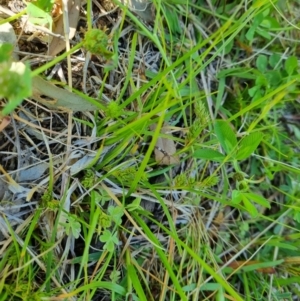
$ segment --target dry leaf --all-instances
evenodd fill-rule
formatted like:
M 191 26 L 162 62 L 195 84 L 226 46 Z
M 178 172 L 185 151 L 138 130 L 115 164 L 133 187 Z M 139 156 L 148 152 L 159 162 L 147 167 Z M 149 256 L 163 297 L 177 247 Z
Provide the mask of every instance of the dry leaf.
M 10 117 L 7 116 L 3 117 L 3 120 L 1 116 L 0 115 L 0 132 L 2 131 L 9 125 L 11 121 Z
M 69 39 L 72 39 L 74 37 L 79 18 L 80 8 L 80 4 L 81 0 L 69 0 L 68 3 L 68 8 L 69 30 Z M 66 43 L 64 39 L 60 37 L 54 37 L 51 42 L 49 46 L 49 54 L 50 56 L 54 56 L 66 48 Z M 54 33 L 57 34 L 61 35 L 63 38 L 65 35 L 64 30 L 64 26 L 63 15 L 64 14 L 60 15 L 55 26 Z
M 176 154 L 176 147 L 174 142 L 172 139 L 159 137 L 157 140 L 155 150 L 154 148 L 155 159 L 158 164 L 163 165 L 167 165 L 178 164 L 179 162 L 179 158 Z M 166 121 L 161 129 L 161 133 L 164 134 L 168 134 L 169 136 L 173 136 L 169 133 L 168 125 Z M 154 132 L 156 128 L 156 125 L 151 125 L 150 128 Z
M 0 176 L 0 201 L 3 201 L 4 200 L 4 196 L 8 189 L 8 185 L 6 181 L 3 178 L 2 180 L 2 176 Z
M 33 93 L 32 98 L 38 102 L 45 105 L 50 108 L 55 109 L 60 109 L 66 111 L 92 111 L 100 108 L 92 104 L 85 99 L 76 94 L 70 92 L 62 88 L 60 88 L 54 85 L 38 76 L 37 76 L 32 79 L 32 83 Z M 44 95 L 52 99 L 52 101 L 46 101 Z
M 249 260 L 247 261 L 235 261 L 231 262 L 228 266 L 235 270 L 242 268 L 247 266 L 256 265 L 263 263 L 263 262 L 255 260 Z M 255 269 L 257 272 L 268 274 L 274 274 L 276 271 L 274 267 L 265 267 L 259 268 L 259 267 Z
M 21 182 L 25 182 L 34 181 L 42 177 L 46 170 L 49 168 L 49 164 L 44 162 L 42 162 L 40 163 L 25 169 L 20 170 L 18 179 L 20 183 Z

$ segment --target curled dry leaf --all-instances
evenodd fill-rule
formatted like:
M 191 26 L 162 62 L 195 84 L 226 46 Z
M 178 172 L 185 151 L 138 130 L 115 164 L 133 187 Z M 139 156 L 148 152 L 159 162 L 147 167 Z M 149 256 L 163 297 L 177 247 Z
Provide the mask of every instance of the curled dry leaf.
M 10 117 L 6 116 L 5 117 L 4 116 L 2 120 L 0 117 L 0 132 L 4 130 L 10 123 L 11 121 Z
M 65 36 L 63 14 L 61 14 L 58 18 L 57 22 L 55 24 L 55 28 L 53 32 L 56 34 L 62 36 L 60 37 L 58 36 L 54 37 L 51 42 L 49 46 L 49 54 L 50 56 L 54 56 L 64 49 L 65 49 L 66 45 L 65 40 L 61 38 Z M 79 18 L 81 0 L 68 0 L 68 8 L 69 30 L 69 39 L 72 39 L 74 37 Z
M 154 148 L 155 159 L 158 164 L 163 165 L 167 165 L 178 164 L 179 162 L 179 158 L 176 154 L 176 148 L 175 144 L 173 140 L 168 138 L 159 137 L 157 140 L 155 150 Z M 169 136 L 173 136 L 169 133 L 168 125 L 166 121 L 161 129 L 161 133 L 164 134 L 168 134 Z M 154 132 L 156 128 L 156 125 L 151 125 L 150 128 Z

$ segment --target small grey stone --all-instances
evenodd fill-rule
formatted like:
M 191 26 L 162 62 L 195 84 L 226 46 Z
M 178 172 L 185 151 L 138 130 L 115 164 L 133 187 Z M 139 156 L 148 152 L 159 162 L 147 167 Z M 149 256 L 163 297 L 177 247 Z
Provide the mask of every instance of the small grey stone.
M 18 49 L 17 42 L 17 38 L 15 34 L 14 30 L 11 24 L 7 23 L 3 23 L 5 24 L 0 25 L 0 44 L 8 43 L 13 45 L 16 50 Z M 18 59 L 18 55 L 14 53 L 13 54 L 13 59 L 17 61 Z
M 120 0 L 123 4 L 127 6 L 130 10 L 141 18 L 145 21 L 150 23 L 154 21 L 155 17 L 153 10 L 153 5 L 151 1 L 145 0 Z

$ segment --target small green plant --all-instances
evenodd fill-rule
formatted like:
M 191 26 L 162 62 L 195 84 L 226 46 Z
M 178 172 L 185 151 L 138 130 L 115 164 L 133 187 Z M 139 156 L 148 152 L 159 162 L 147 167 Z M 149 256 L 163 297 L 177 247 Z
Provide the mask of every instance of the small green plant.
M 85 36 L 83 44 L 85 48 L 93 54 L 96 54 L 101 55 L 108 59 L 109 59 L 113 56 L 113 52 L 111 52 L 107 50 L 109 39 L 107 35 L 104 31 L 97 29 L 91 29 L 85 33 Z
M 122 217 L 124 214 L 124 209 L 120 207 L 110 206 L 108 208 L 108 212 L 111 219 L 115 224 L 116 226 L 120 226 L 122 222 Z
M 48 190 L 45 191 L 41 198 L 41 207 L 43 208 L 47 208 L 47 209 L 55 211 L 55 210 L 59 209 L 59 201 L 54 199 L 53 200 L 53 195 L 52 191 L 48 189 Z
M 37 0 L 32 3 L 27 3 L 27 7 L 30 4 L 32 4 L 39 8 L 43 11 L 47 13 L 50 13 L 52 9 L 54 4 L 57 1 L 53 0 Z
M 280 24 L 278 22 L 275 18 L 271 16 L 271 9 L 269 8 L 267 9 L 266 9 L 262 12 L 256 15 L 253 19 L 253 21 L 245 36 L 251 43 L 257 35 L 268 40 L 272 39 L 270 34 L 269 31 L 272 30 L 280 28 Z
M 262 133 L 258 131 L 249 134 L 238 141 L 236 135 L 233 130 L 231 125 L 227 121 L 221 120 L 217 120 L 214 125 L 214 130 L 220 144 L 225 153 L 225 154 L 213 149 L 199 149 L 195 151 L 194 156 L 196 158 L 210 160 L 218 162 L 232 162 L 236 172 L 232 174 L 232 177 L 236 183 L 236 188 L 232 192 L 232 203 L 234 204 L 243 203 L 247 211 L 253 216 L 257 216 L 258 212 L 256 208 L 251 201 L 252 201 L 265 207 L 270 208 L 269 202 L 263 197 L 249 191 L 249 185 L 247 185 L 253 181 L 247 179 L 247 174 L 241 171 L 238 162 L 247 159 L 258 147 L 263 137 Z
M 119 242 L 119 240 L 117 236 L 117 232 L 113 233 L 112 232 L 108 230 L 104 230 L 102 235 L 100 237 L 100 241 L 105 243 L 103 248 L 110 252 L 113 252 L 114 250 L 114 246 L 118 244 Z
M 47 62 L 40 61 L 39 67 L 28 74 L 32 77 L 40 75 L 84 46 L 92 55 L 97 71 L 87 64 L 87 89 L 68 93 L 82 95 L 94 104 L 85 114 L 83 109 L 77 110 L 68 126 L 71 146 L 66 136 L 55 135 L 67 124 L 53 121 L 45 136 L 49 141 L 48 158 L 39 135 L 33 135 L 32 131 L 19 131 L 22 154 L 28 136 L 34 144 L 43 146 L 38 152 L 30 152 L 30 165 L 42 160 L 50 164 L 43 179 L 26 183 L 35 193 L 31 197 L 39 203 L 26 203 L 33 211 L 18 212 L 0 248 L 0 300 L 36 300 L 61 299 L 96 300 L 99 296 L 111 300 L 264 300 L 295 299 L 299 294 L 295 286 L 299 281 L 299 186 L 300 178 L 298 153 L 300 137 L 298 122 L 299 103 L 298 32 L 292 1 L 216 1 L 153 1 L 154 22 L 148 24 L 119 4 L 124 10 L 116 27 L 112 13 L 106 20 L 107 30 L 92 29 L 95 4 L 89 0 L 79 9 L 86 17 L 88 30 L 84 40 L 72 40 L 72 49 Z M 51 28 L 53 0 L 38 0 L 28 3 L 22 14 L 27 14 L 30 22 Z M 181 163 L 163 166 L 154 162 L 157 139 L 173 139 Z M 73 88 L 80 89 L 81 69 L 73 68 L 79 62 L 72 60 L 68 78 L 80 79 Z M 49 118 L 39 108 L 36 120 L 29 115 L 32 125 L 47 126 Z M 8 51 L 1 53 L 5 73 L 11 72 L 11 45 Z M 10 105 L 11 94 L 6 94 L 0 105 Z M 6 167 L 15 166 L 8 154 Z M 157 132 L 149 129 L 151 123 L 157 123 Z M 5 209 L 0 221 L 9 217 Z M 155 211 L 146 202 L 155 202 Z M 15 180 L 27 166 L 23 164 Z M 61 113 L 48 110 L 52 117 Z M 21 84 L 21 75 L 13 73 Z M 65 86 L 55 81 L 56 88 Z M 282 22 L 288 16 L 290 23 Z M 166 131 L 160 130 L 166 122 Z M 245 45 L 236 45 L 239 40 Z M 15 85 L 9 83 L 8 90 Z
M 11 59 L 11 55 L 13 50 L 13 46 L 9 44 L 2 44 L 0 47 L 0 83 L 1 87 L 0 94 L 0 98 L 5 98 L 9 101 L 4 106 L 1 112 L 2 115 L 7 115 L 13 111 L 23 100 L 25 98 L 30 96 L 32 92 L 31 89 L 31 73 L 30 69 L 28 65 L 21 62 L 13 62 Z
M 87 188 L 88 189 L 92 187 L 94 185 L 95 181 L 95 176 L 93 171 L 89 169 L 85 171 L 85 175 L 84 176 L 81 183 L 82 183 L 83 187 Z
M 118 179 L 122 184 L 126 185 L 130 185 L 130 184 L 135 178 L 137 173 L 137 169 L 135 166 L 131 166 L 123 169 L 118 169 L 112 172 L 112 175 Z M 141 182 L 146 182 L 148 178 L 147 179 L 147 174 L 144 172 L 141 177 Z
M 96 231 L 99 236 L 100 241 L 104 243 L 104 244 L 103 248 L 111 252 L 114 250 L 114 245 L 117 245 L 119 241 L 117 236 L 117 232 L 116 229 L 121 225 L 122 221 L 122 217 L 124 214 L 124 209 L 120 207 L 110 206 L 109 206 L 106 213 L 101 209 L 100 208 L 99 213 L 97 231 Z
M 142 211 L 143 209 L 140 204 L 141 204 L 141 198 L 136 198 L 136 199 L 131 202 L 131 203 L 126 206 L 126 209 L 129 211 L 127 212 L 138 211 Z
M 112 118 L 117 118 L 121 115 L 122 111 L 120 107 L 116 102 L 112 101 L 107 105 L 106 115 L 107 117 Z
M 218 162 L 228 161 L 235 162 L 247 159 L 257 148 L 263 138 L 263 134 L 260 132 L 254 132 L 244 137 L 238 142 L 236 135 L 233 130 L 231 125 L 227 122 L 222 120 L 217 120 L 214 125 L 215 133 L 226 155 L 221 153 L 218 151 L 210 149 L 199 149 L 194 152 L 194 157 L 204 159 L 210 160 Z
M 66 233 L 68 236 L 72 234 L 76 239 L 80 237 L 79 236 L 81 231 L 81 225 L 77 220 L 77 219 L 76 215 L 63 213 L 65 215 L 67 223 L 61 223 L 62 226 L 64 226 Z
M 280 85 L 286 83 L 291 80 L 292 76 L 297 74 L 298 64 L 298 59 L 294 56 L 289 56 L 283 63 L 281 55 L 276 54 L 272 54 L 269 58 L 265 55 L 259 55 L 256 60 L 257 74 L 255 81 L 255 85 L 247 91 L 251 98 L 252 96 L 252 100 L 256 100 L 265 95 L 266 92 L 273 90 Z

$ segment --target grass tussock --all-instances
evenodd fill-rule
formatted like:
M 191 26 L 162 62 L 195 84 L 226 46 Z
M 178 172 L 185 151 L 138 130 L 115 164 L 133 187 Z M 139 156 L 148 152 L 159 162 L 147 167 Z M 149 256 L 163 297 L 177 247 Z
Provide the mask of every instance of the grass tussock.
M 10 22 L 17 38 L 14 46 L 5 45 L 0 48 L 0 81 L 6 89 L 1 88 L 0 181 L 0 300 L 194 300 L 299 300 L 299 198 L 300 194 L 299 121 L 299 83 L 297 3 L 277 1 L 152 1 L 143 10 L 131 9 L 132 2 L 87 1 L 79 6 L 69 6 L 69 13 L 63 14 L 63 3 L 57 1 L 51 5 L 39 0 L 13 10 L 16 1 L 1 1 L 1 25 Z M 62 24 L 70 24 L 70 35 L 61 40 L 67 28 Z

